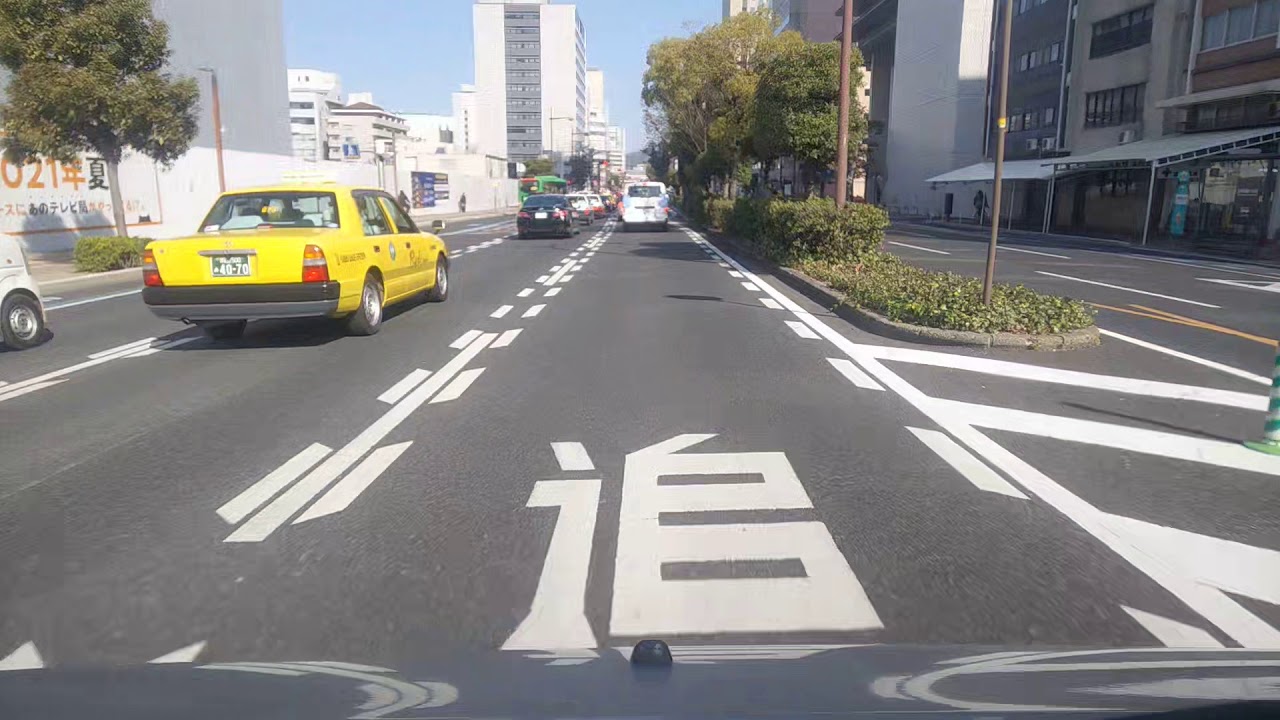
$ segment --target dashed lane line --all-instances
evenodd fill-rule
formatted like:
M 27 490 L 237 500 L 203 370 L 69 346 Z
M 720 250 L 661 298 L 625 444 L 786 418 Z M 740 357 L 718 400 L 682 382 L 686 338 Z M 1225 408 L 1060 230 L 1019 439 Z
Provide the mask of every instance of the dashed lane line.
M 1050 277 L 1092 285 L 1164 299 L 1213 309 L 1221 309 L 1220 306 L 1193 300 L 1117 285 L 1044 271 L 1037 271 L 1035 273 Z
M 514 306 L 510 305 L 502 305 L 489 315 L 490 317 L 496 319 L 500 319 L 506 316 L 510 311 L 514 309 Z
M 535 317 L 542 312 L 542 310 L 547 306 L 544 304 L 539 304 L 531 307 L 522 315 L 522 318 L 531 318 Z
M 886 241 L 886 243 L 897 246 L 942 255 L 950 255 L 950 252 L 923 247 L 895 241 Z
M 937 431 L 911 427 L 905 428 L 972 484 L 982 490 L 1024 500 L 1028 497 L 1001 477 L 980 460 L 945 434 Z

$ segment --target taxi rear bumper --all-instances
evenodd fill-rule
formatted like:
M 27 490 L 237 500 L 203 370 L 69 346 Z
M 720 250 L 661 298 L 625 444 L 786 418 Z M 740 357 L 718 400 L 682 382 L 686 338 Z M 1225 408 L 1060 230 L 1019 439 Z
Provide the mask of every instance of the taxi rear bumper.
M 153 314 L 165 319 L 182 320 L 223 320 L 293 318 L 333 315 L 337 312 L 341 288 L 338 282 L 304 283 L 241 285 L 214 285 L 171 287 L 146 287 L 143 291 L 143 300 Z

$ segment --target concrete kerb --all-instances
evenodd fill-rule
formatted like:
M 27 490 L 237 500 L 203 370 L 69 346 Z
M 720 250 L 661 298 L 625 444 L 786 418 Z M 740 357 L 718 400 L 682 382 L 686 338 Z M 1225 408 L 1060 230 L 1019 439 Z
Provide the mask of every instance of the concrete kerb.
M 892 339 L 929 345 L 968 346 L 987 348 L 1052 351 L 1100 346 L 1100 335 L 1096 326 L 1062 333 L 1030 335 L 1003 332 L 987 333 L 940 329 L 893 321 L 875 312 L 849 304 L 843 295 L 823 282 L 790 268 L 779 266 L 762 258 L 737 240 L 718 233 L 708 232 L 719 243 L 730 246 L 735 253 L 769 265 L 780 280 L 793 289 L 864 331 Z

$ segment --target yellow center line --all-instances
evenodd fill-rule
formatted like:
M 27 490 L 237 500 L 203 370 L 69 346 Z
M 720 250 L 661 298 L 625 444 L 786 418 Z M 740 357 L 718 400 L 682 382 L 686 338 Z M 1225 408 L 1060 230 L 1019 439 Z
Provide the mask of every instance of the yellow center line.
M 1146 318 L 1207 330 L 1241 338 L 1262 344 L 1274 348 L 1280 346 L 1277 340 L 1267 338 L 1183 316 L 1152 308 L 1135 304 L 1130 306 L 1139 310 L 1133 310 L 1096 303 L 1088 303 L 1095 307 Z

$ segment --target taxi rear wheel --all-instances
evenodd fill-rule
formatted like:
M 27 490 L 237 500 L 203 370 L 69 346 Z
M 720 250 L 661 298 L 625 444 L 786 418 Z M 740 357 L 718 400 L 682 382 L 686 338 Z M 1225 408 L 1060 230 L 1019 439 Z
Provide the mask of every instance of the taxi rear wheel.
M 376 334 L 380 328 L 382 322 L 384 293 L 382 283 L 371 273 L 366 275 L 362 291 L 360 305 L 357 309 L 347 320 L 347 329 L 350 334 L 364 336 Z
M 434 286 L 427 291 L 426 295 L 426 299 L 431 302 L 443 302 L 447 299 L 449 287 L 449 283 L 448 260 L 443 255 L 438 258 L 436 266 L 436 280 Z

